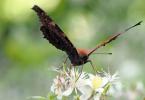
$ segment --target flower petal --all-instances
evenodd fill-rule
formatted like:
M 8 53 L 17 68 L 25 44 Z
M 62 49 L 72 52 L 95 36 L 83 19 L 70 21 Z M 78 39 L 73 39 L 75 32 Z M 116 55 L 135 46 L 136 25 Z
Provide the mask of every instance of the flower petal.
M 73 92 L 74 88 L 70 87 L 69 88 L 61 94 L 64 96 L 68 96 Z

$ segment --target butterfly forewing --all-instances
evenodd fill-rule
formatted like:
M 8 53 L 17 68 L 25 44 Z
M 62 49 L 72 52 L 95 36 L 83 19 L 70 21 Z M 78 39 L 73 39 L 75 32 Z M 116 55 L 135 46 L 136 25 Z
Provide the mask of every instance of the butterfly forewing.
M 75 65 L 76 64 L 81 63 L 81 59 L 76 49 L 64 33 L 59 27 L 57 24 L 55 24 L 53 20 L 39 7 L 35 5 L 32 9 L 36 12 L 39 17 L 41 24 L 42 24 L 40 29 L 42 32 L 44 36 L 44 38 L 45 38 L 53 45 L 58 49 L 59 49 L 66 52 L 71 62 L 71 63 Z

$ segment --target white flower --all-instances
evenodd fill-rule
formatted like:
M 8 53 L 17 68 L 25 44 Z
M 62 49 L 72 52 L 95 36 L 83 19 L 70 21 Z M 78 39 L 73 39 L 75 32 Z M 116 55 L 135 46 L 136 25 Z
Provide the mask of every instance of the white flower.
M 102 84 L 103 81 L 101 77 L 92 75 L 93 74 L 89 74 L 89 78 L 87 84 L 83 86 L 78 88 L 78 90 L 83 94 L 80 96 L 80 100 L 85 100 L 92 99 L 95 98 L 93 99 L 96 100 L 98 99 L 94 99 L 99 97 L 97 96 L 100 96 L 100 94 L 103 90 L 103 88 L 101 88 Z M 96 92 L 98 92 L 97 94 L 96 96 Z
M 109 73 L 104 72 L 104 74 L 105 76 L 103 77 L 107 79 L 105 80 L 113 84 L 114 84 L 119 78 L 117 71 L 116 73 L 112 75 Z
M 76 95 L 79 95 L 81 92 L 80 100 L 98 100 L 103 96 L 101 95 L 106 95 L 111 85 L 113 85 L 118 78 L 116 72 L 114 75 L 110 75 L 110 73 L 102 72 L 104 73 L 94 75 L 92 74 L 83 72 L 79 73 L 79 71 L 75 69 L 77 68 L 71 68 L 73 69 L 68 69 L 67 71 L 63 69 L 63 70 L 56 71 L 60 74 L 54 79 L 54 81 L 51 87 L 51 91 L 56 95 L 58 99 L 62 99 L 63 96 L 70 96 L 75 90 Z
M 114 83 L 118 78 L 116 72 L 115 74 L 111 76 L 111 75 L 105 72 L 103 74 L 103 76 L 102 76 L 98 74 L 97 75 L 89 74 L 89 79 L 86 81 L 88 81 L 87 84 L 82 87 L 79 87 L 78 90 L 83 94 L 80 96 L 80 100 L 86 100 L 90 99 L 95 100 L 100 100 L 100 99 L 104 93 L 105 95 L 111 85 L 115 84 Z
M 74 89 L 77 94 L 77 88 L 83 86 L 84 84 L 85 86 L 87 82 L 86 79 L 87 81 L 86 76 L 87 76 L 84 72 L 80 73 L 79 73 L 77 69 L 76 71 L 73 67 L 71 70 L 67 71 L 63 70 L 59 71 L 59 75 L 54 79 L 54 82 L 51 87 L 51 91 L 55 94 L 56 94 L 58 99 L 60 99 L 64 96 L 68 96 L 72 94 L 71 93 L 73 92 Z

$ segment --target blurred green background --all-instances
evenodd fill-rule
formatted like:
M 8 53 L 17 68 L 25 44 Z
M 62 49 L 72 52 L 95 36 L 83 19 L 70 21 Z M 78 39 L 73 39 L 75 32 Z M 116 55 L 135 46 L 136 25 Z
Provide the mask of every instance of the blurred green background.
M 39 29 L 40 25 L 38 19 L 36 15 L 32 10 L 33 5 L 37 4 L 46 11 L 64 31 L 76 47 L 85 48 L 92 48 L 94 47 L 103 40 L 114 33 L 122 31 L 126 28 L 136 23 L 141 20 L 145 20 L 145 0 L 0 0 L 0 100 L 25 100 L 28 96 L 38 95 L 45 96 L 47 93 L 56 74 L 51 70 L 60 65 L 65 57 L 65 53 L 55 48 L 44 39 Z M 142 25 L 131 30 L 117 39 L 113 42 L 95 52 L 112 52 L 114 55 L 92 55 L 90 58 L 97 67 L 102 67 L 106 70 L 110 69 L 111 73 L 118 71 L 124 86 L 128 87 L 133 85 L 140 81 L 145 83 L 144 70 L 145 72 L 145 29 L 145 25 L 143 22 Z M 84 70 L 87 71 L 92 71 L 89 64 L 86 64 Z

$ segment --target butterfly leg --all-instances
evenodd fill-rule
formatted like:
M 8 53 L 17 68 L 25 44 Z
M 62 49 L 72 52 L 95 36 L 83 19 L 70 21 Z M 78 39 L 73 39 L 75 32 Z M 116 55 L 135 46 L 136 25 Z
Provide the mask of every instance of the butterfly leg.
M 94 66 L 91 60 L 88 60 L 88 61 L 91 65 L 95 73 L 97 73 L 97 71 Z
M 80 77 L 82 73 L 83 69 L 84 66 L 82 65 L 80 69 L 80 73 L 77 74 L 79 74 L 75 82 L 77 82 L 77 81 Z M 77 75 L 76 74 L 76 76 L 77 76 Z
M 66 57 L 62 64 L 59 65 L 58 70 L 63 69 L 63 68 L 66 63 L 68 59 L 68 57 Z
M 63 63 L 65 64 L 67 62 L 68 58 L 69 57 L 66 57 Z

